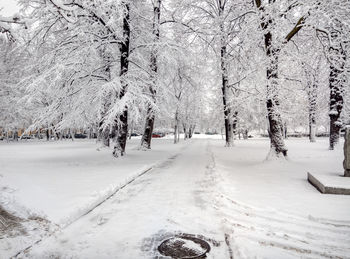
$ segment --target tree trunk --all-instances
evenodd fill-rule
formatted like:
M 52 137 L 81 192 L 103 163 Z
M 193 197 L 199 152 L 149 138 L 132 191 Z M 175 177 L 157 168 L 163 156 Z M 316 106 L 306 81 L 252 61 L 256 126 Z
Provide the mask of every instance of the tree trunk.
M 46 138 L 48 142 L 50 139 L 50 133 L 48 127 L 46 130 Z
M 224 35 L 224 25 L 220 23 L 220 30 L 222 35 L 220 44 L 221 44 L 220 49 L 221 73 L 222 83 L 221 87 L 222 91 L 222 96 L 224 113 L 225 129 L 226 144 L 224 146 L 229 147 L 233 146 L 233 137 L 232 130 L 231 115 L 231 111 L 228 105 L 227 106 L 228 98 L 228 85 L 227 62 L 227 44 L 226 39 L 223 35 Z M 219 16 L 222 16 L 224 12 L 224 5 L 220 4 L 219 11 Z
M 237 130 L 238 118 L 237 120 L 238 113 L 236 110 L 233 114 L 232 129 L 233 134 L 233 138 L 235 138 L 236 133 L 237 135 Z
M 128 122 L 127 124 L 128 118 L 128 111 L 129 110 L 125 109 L 122 115 L 120 115 L 119 119 L 121 124 L 120 124 L 116 141 L 113 152 L 113 155 L 116 157 L 125 155 L 125 151 L 127 138 L 128 128 Z
M 309 138 L 310 142 L 316 142 L 316 118 L 318 87 L 319 83 L 318 82 L 318 76 L 320 64 L 320 56 L 317 61 L 317 66 L 315 70 L 310 70 L 307 65 L 303 64 L 305 73 L 307 80 L 307 85 L 306 89 L 308 98 L 308 102 L 309 122 Z
M 177 144 L 178 143 L 177 136 L 178 132 L 177 134 L 178 128 L 177 123 L 175 123 L 174 130 L 174 144 Z
M 155 117 L 153 113 L 153 109 L 149 105 L 147 113 L 146 122 L 144 133 L 142 137 L 141 144 L 141 148 L 147 149 L 151 149 L 151 141 L 153 132 L 154 124 Z
M 227 103 L 228 96 L 227 91 L 228 80 L 227 76 L 226 63 L 226 47 L 222 45 L 221 52 L 221 59 L 222 79 L 222 96 L 224 112 L 225 130 L 226 144 L 224 146 L 229 147 L 233 146 L 233 142 L 232 125 L 230 121 L 231 111 Z
M 13 136 L 13 140 L 16 141 L 18 141 L 18 132 L 17 128 L 15 128 Z
M 283 136 L 284 134 L 284 139 L 287 139 L 288 137 L 288 129 L 287 122 L 284 122 L 284 129 Z
M 103 123 L 102 119 L 100 123 L 99 123 L 98 140 L 99 142 L 100 140 L 103 145 L 103 146 L 108 147 L 110 146 L 110 140 L 109 127 L 102 127 Z
M 156 103 L 157 75 L 158 71 L 157 60 L 157 45 L 159 41 L 160 33 L 160 14 L 161 0 L 156 0 L 154 4 L 153 27 L 154 44 L 153 48 L 151 52 L 151 66 L 152 76 L 151 74 L 153 84 L 149 87 L 150 92 L 154 103 Z M 149 104 L 148 109 L 145 128 L 143 136 L 141 142 L 141 148 L 151 149 L 151 142 L 155 119 L 155 115 L 151 104 Z
M 191 125 L 189 128 L 189 132 L 188 135 L 189 139 L 191 139 L 193 135 L 195 127 L 195 125 Z
M 267 79 L 267 98 L 266 103 L 269 126 L 270 150 L 268 158 L 272 156 L 278 157 L 282 154 L 283 156 L 287 156 L 287 149 L 284 142 L 283 135 L 283 125 L 280 114 L 278 108 L 279 104 L 278 95 L 278 57 L 280 50 L 279 48 L 274 46 L 272 42 L 272 31 L 274 31 L 275 22 L 271 16 L 264 13 L 265 9 L 260 0 L 255 0 L 256 5 L 261 13 L 261 23 L 260 25 L 264 33 L 265 50 L 267 58 L 268 63 L 266 71 Z M 275 0 L 272 0 L 268 3 L 275 3 Z M 299 28 L 296 32 L 301 29 Z
M 174 133 L 174 144 L 177 144 L 179 141 L 178 137 L 179 133 L 178 134 L 179 130 L 179 123 L 178 114 L 178 110 L 176 110 L 175 114 L 175 118 Z
M 125 77 L 128 71 L 129 63 L 129 57 L 130 35 L 130 7 L 128 3 L 124 2 L 122 3 L 126 6 L 124 7 L 123 26 L 123 42 L 121 43 L 120 52 L 121 52 L 120 63 L 121 69 L 120 67 L 121 89 L 118 98 L 122 99 L 125 95 L 127 87 L 127 83 L 124 77 Z M 125 150 L 127 138 L 128 128 L 128 107 L 124 107 L 124 111 L 119 116 L 118 130 L 116 142 L 114 146 L 113 155 L 116 157 L 125 155 Z
M 350 177 L 350 125 L 349 125 L 345 128 L 345 132 L 344 137 L 345 138 L 343 150 L 344 152 L 344 159 L 343 163 L 344 171 L 344 176 L 346 177 Z
M 330 66 L 330 77 L 329 81 L 330 93 L 330 102 L 329 109 L 330 125 L 329 146 L 329 150 L 333 150 L 335 146 L 339 141 L 340 134 L 340 130 L 342 126 L 342 121 L 341 123 L 340 118 L 343 106 L 343 95 L 345 79 L 343 77 L 342 73 L 344 69 L 345 60 L 345 56 L 340 49 L 332 49 L 340 56 L 337 68 L 333 65 Z
M 309 136 L 310 142 L 316 142 L 316 114 L 317 94 L 317 87 L 314 83 L 313 86 L 310 86 L 308 99 L 309 101 Z
M 184 140 L 187 140 L 188 139 L 188 135 L 186 126 L 187 125 L 183 124 L 184 136 Z
M 267 77 L 267 99 L 266 104 L 268 116 L 269 126 L 270 147 L 270 151 L 269 156 L 279 156 L 283 153 L 283 156 L 287 156 L 287 149 L 285 145 L 282 133 L 283 133 L 283 125 L 280 114 L 278 108 L 279 104 L 278 91 L 278 55 L 280 50 L 275 48 L 272 45 L 272 35 L 270 31 L 264 34 L 265 42 L 266 54 L 268 58 Z
M 243 132 L 243 139 L 247 140 L 248 138 L 248 131 L 246 128 Z

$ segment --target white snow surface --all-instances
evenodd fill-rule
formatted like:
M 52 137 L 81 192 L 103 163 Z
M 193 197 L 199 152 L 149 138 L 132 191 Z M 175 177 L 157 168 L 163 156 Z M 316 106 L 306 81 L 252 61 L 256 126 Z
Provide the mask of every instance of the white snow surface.
M 319 173 L 341 175 L 343 155 L 341 145 L 334 151 L 328 151 L 327 139 L 318 139 L 318 143 L 309 143 L 307 139 L 288 139 L 289 160 L 265 161 L 269 148 L 268 139 L 253 139 L 236 141 L 233 148 L 224 148 L 224 142 L 215 136 L 211 140 L 202 135 L 197 138 L 175 146 L 170 139 L 153 140 L 154 150 L 145 152 L 136 150 L 137 141 L 131 142 L 126 158 L 114 159 L 108 150 L 97 151 L 92 142 L 84 141 L 78 142 L 7 144 L 0 144 L 1 185 L 5 185 L 12 190 L 13 203 L 17 203 L 41 215 L 46 214 L 50 221 L 61 224 L 60 231 L 49 235 L 20 257 L 41 258 L 162 258 L 156 248 L 164 239 L 180 233 L 194 234 L 205 239 L 212 246 L 207 258 L 350 258 L 350 196 L 321 194 L 307 182 L 307 171 Z M 143 170 L 152 165 L 153 169 L 142 175 L 85 216 L 77 219 L 77 215 L 120 186 L 132 177 L 136 177 Z M 9 202 L 4 206 L 12 209 Z M 73 224 L 62 224 L 69 221 Z
M 13 199 L 37 214 L 44 216 L 49 220 L 61 225 L 68 224 L 96 204 L 107 197 L 121 186 L 143 172 L 176 152 L 182 146 L 174 146 L 171 141 L 165 141 L 153 140 L 154 148 L 151 152 L 141 152 L 136 150 L 139 143 L 138 138 L 128 142 L 127 156 L 117 159 L 112 156 L 110 148 L 97 151 L 95 141 L 78 141 L 46 142 L 5 143 L 0 146 L 0 167 L 2 176 L 0 186 L 8 186 L 12 189 Z M 11 209 L 11 201 L 7 198 L 7 202 L 1 201 L 5 208 Z
M 331 174 L 327 175 L 328 174 L 320 174 L 322 175 L 315 174 L 312 176 L 317 177 L 317 180 L 320 181 L 321 184 L 326 187 L 339 188 L 350 189 L 350 177 L 344 177 L 344 175 L 343 173 L 338 175 Z

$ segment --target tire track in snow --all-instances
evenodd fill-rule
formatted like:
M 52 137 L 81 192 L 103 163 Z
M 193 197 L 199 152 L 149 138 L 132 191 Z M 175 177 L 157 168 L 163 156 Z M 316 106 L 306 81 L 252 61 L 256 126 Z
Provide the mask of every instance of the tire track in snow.
M 183 151 L 186 147 L 187 148 L 190 141 L 188 141 L 188 144 L 180 148 L 180 151 L 172 155 L 166 159 L 160 162 L 158 162 L 145 169 L 136 175 L 132 177 L 106 197 L 104 199 L 93 206 L 79 216 L 59 228 L 57 228 L 53 231 L 48 233 L 40 238 L 30 245 L 15 254 L 9 258 L 18 258 L 22 255 L 29 252 L 33 247 L 39 244 L 44 240 L 65 229 L 82 218 L 86 216 L 115 196 L 119 192 L 132 184 L 137 180 L 148 173 L 155 169 L 157 169 L 169 166 Z
M 326 224 L 313 221 L 309 218 L 305 218 L 289 215 L 288 216 L 284 213 L 276 211 L 262 210 L 258 210 L 238 203 L 222 195 L 217 195 L 217 204 L 213 206 L 222 213 L 227 223 L 247 233 L 242 233 L 257 241 L 256 236 L 257 233 L 261 234 L 268 242 L 262 240 L 261 244 L 266 245 L 268 244 L 272 246 L 281 247 L 280 241 L 283 240 L 284 246 L 292 250 L 309 251 L 311 246 L 313 251 L 320 256 L 326 257 L 331 257 L 335 255 L 344 258 L 350 253 L 350 229 L 348 225 L 344 226 L 340 226 L 336 224 Z M 285 244 L 293 242 L 293 246 Z M 321 253 L 326 250 L 330 252 L 328 253 Z M 232 205 L 227 204 L 228 200 Z M 299 243 L 298 247 L 294 246 Z
M 225 240 L 228 238 L 231 240 L 226 241 L 229 251 L 234 251 L 234 257 L 250 257 L 254 255 L 244 256 L 242 248 L 246 242 L 238 242 L 244 239 L 262 247 L 280 249 L 291 256 L 318 258 L 350 258 L 350 222 L 315 218 L 311 216 L 305 218 L 295 215 L 288 214 L 283 212 L 252 207 L 238 202 L 224 194 L 225 187 L 220 188 L 220 182 L 226 182 L 216 169 L 215 156 L 211 149 L 209 144 L 207 150 L 210 155 L 212 161 L 208 172 L 211 174 L 210 179 L 215 179 L 216 184 L 219 183 L 217 190 L 213 195 L 213 207 L 222 218 L 222 223 L 227 232 L 232 232 L 225 235 Z M 250 253 L 249 248 L 246 249 Z

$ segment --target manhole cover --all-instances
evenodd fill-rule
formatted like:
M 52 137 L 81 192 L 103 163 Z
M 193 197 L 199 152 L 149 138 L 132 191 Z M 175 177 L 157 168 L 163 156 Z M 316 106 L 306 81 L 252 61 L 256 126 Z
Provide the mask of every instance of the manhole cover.
M 159 252 L 163 255 L 173 257 L 171 258 L 186 259 L 205 258 L 206 253 L 210 251 L 210 245 L 205 241 L 201 239 L 194 237 L 190 236 L 186 236 L 180 235 L 182 236 L 177 236 L 167 239 L 160 244 L 158 248 Z

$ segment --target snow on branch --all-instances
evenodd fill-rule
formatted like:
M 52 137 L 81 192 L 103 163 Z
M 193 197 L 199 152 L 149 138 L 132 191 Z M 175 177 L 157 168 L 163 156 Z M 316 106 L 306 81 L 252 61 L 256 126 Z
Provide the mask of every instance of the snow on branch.
M 6 17 L 0 16 L 0 33 L 6 33 L 10 41 L 15 41 L 15 38 L 12 33 L 10 24 L 17 24 L 24 25 L 25 29 L 27 29 L 27 27 L 26 22 L 16 15 L 15 15 L 11 17 Z
M 69 4 L 65 4 L 60 0 L 50 0 L 55 6 L 65 11 L 69 12 L 73 12 L 77 10 L 77 6 L 73 5 L 73 3 Z

